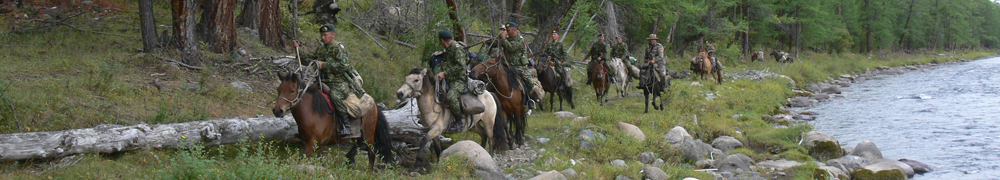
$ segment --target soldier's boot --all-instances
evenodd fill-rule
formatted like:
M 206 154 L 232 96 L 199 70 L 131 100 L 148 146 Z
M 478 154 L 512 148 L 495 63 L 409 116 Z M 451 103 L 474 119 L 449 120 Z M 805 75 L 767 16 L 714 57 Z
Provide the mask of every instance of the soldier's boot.
M 449 128 L 449 132 L 454 133 L 460 132 L 464 126 L 464 115 L 461 113 L 453 113 L 453 122 L 452 122 L 450 127 Z
M 339 128 L 338 133 L 338 137 L 342 137 L 340 138 L 343 139 L 358 138 L 359 136 L 353 133 L 353 131 L 350 126 L 350 116 L 346 113 L 338 113 L 340 116 L 339 120 L 341 125 Z

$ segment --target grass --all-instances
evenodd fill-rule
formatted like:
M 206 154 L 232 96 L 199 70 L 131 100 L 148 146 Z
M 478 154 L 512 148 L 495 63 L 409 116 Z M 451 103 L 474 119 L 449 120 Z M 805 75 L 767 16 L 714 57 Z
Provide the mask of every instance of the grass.
M 0 41 L 18 46 L 0 48 L 0 116 L 0 133 L 48 131 L 88 127 L 104 124 L 168 123 L 232 117 L 245 117 L 268 114 L 274 99 L 274 73 L 288 67 L 271 67 L 271 74 L 249 74 L 217 65 L 242 60 L 226 55 L 206 53 L 206 71 L 192 71 L 177 69 L 154 57 L 137 52 L 142 42 L 135 38 L 80 32 L 63 25 L 46 30 L 0 34 Z M 582 179 L 610 179 L 620 174 L 634 179 L 641 178 L 638 153 L 652 151 L 667 163 L 661 168 L 675 180 L 686 177 L 711 178 L 707 174 L 694 171 L 693 162 L 684 161 L 681 151 L 664 142 L 662 136 L 673 126 L 684 126 L 693 137 L 708 142 L 719 136 L 733 136 L 747 145 L 730 153 L 744 153 L 758 161 L 782 158 L 808 162 L 812 159 L 797 140 L 812 127 L 806 125 L 777 127 L 762 120 L 760 116 L 774 113 L 792 92 L 793 85 L 785 79 L 771 78 L 760 80 L 729 80 L 720 85 L 696 79 L 676 79 L 668 93 L 666 110 L 643 114 L 641 96 L 612 100 L 610 105 L 598 106 L 592 88 L 581 84 L 575 87 L 577 108 L 569 111 L 588 118 L 587 123 L 573 124 L 570 119 L 556 119 L 552 113 L 536 111 L 528 120 L 528 135 L 533 139 L 543 136 L 552 140 L 546 144 L 538 144 L 532 139 L 532 148 L 547 150 L 531 163 L 505 169 L 508 174 L 519 168 L 532 172 L 574 168 Z M 142 150 L 109 155 L 86 154 L 65 160 L 39 160 L 0 162 L 0 179 L 322 179 L 333 177 L 340 179 L 462 179 L 475 176 L 470 166 L 454 158 L 444 159 L 423 175 L 410 177 L 405 168 L 393 168 L 374 173 L 367 172 L 367 163 L 359 163 L 357 167 L 344 167 L 346 147 L 323 147 L 319 157 L 302 157 L 300 142 L 290 141 L 248 142 L 230 145 L 173 150 Z M 991 56 L 996 52 L 970 51 L 966 52 L 937 52 L 921 54 L 892 54 L 872 59 L 857 54 L 808 54 L 789 64 L 769 62 L 736 63 L 727 60 L 727 72 L 734 72 L 752 69 L 765 69 L 791 77 L 799 87 L 843 74 L 855 73 L 881 66 L 895 66 Z M 394 92 L 410 68 L 417 66 L 420 56 L 415 50 L 382 41 L 388 47 L 384 50 L 353 26 L 339 26 L 338 39 L 348 47 L 350 61 L 366 78 L 365 89 L 379 101 L 390 105 L 394 104 Z M 133 13 L 124 13 L 97 20 L 84 14 L 76 26 L 87 28 L 118 29 L 116 33 L 138 37 L 138 17 Z M 583 129 L 595 130 L 608 136 L 595 149 L 581 151 L 576 135 Z M 299 33 L 306 45 L 304 53 L 319 45 L 316 41 L 318 25 L 302 21 Z M 240 43 L 258 57 L 292 54 L 267 48 L 247 38 L 241 38 Z M 637 125 L 648 136 L 643 142 L 620 134 L 614 126 L 618 121 Z M 809 179 L 816 167 L 802 167 L 791 171 L 790 177 Z M 253 92 L 242 92 L 228 85 L 235 80 L 248 82 L 254 88 Z M 686 58 L 673 57 L 668 69 L 687 70 Z M 470 133 L 449 135 L 457 140 L 479 140 L 478 136 Z M 608 164 L 613 159 L 624 159 L 630 167 L 619 169 Z M 297 165 L 319 165 L 326 170 L 303 171 Z M 167 9 L 157 9 L 162 24 L 166 23 Z M 583 71 L 572 70 L 577 82 L 583 82 Z M 160 90 L 155 82 L 165 82 L 167 88 Z M 743 114 L 738 120 L 731 117 L 735 114 Z M 703 86 L 690 85 L 697 80 Z M 97 23 L 104 26 L 84 26 Z M 582 162 L 574 165 L 570 160 Z

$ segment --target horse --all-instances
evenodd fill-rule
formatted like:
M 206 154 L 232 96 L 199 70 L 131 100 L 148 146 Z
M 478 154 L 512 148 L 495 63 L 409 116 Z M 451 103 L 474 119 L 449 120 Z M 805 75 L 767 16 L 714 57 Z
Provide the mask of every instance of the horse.
M 795 61 L 790 57 L 788 53 L 784 52 L 774 51 L 774 50 L 769 54 L 775 58 L 776 62 L 783 63 L 790 63 Z
M 459 133 L 457 132 L 445 132 L 454 119 L 450 109 L 446 107 L 438 101 L 439 97 L 435 91 L 433 73 L 429 73 L 429 69 L 423 68 L 413 68 L 406 77 L 404 83 L 397 91 L 397 98 L 401 100 L 412 98 L 417 98 L 417 105 L 420 112 L 420 124 L 425 127 L 429 127 L 425 136 L 420 139 L 418 146 L 421 148 L 417 156 L 419 162 L 425 151 L 425 147 L 429 141 L 438 142 L 441 134 L 448 133 Z M 461 127 L 463 131 L 471 131 L 480 135 L 482 142 L 484 146 L 488 144 L 492 153 L 502 150 L 506 142 L 506 120 L 497 118 L 498 104 L 492 93 L 486 92 L 477 97 L 484 104 L 485 110 L 483 113 L 472 115 L 465 127 Z
M 718 84 L 722 84 L 722 77 L 721 72 L 719 68 L 715 67 L 711 59 L 708 54 L 705 50 L 700 50 L 699 55 L 692 59 L 691 64 L 691 68 L 694 72 L 699 74 L 704 81 L 706 75 L 710 76 L 715 75 L 715 80 L 716 78 Z M 699 59 L 701 60 L 699 63 Z
M 657 104 L 658 100 L 662 95 L 663 89 L 670 86 L 672 77 L 668 75 L 665 80 L 657 81 L 656 78 L 656 73 L 651 65 L 641 69 L 639 80 L 639 86 L 635 87 L 638 89 L 642 89 L 644 97 L 645 109 L 644 113 L 648 113 L 648 109 L 651 100 L 655 110 L 664 110 L 664 105 L 662 102 L 658 107 Z M 652 98 L 649 96 L 652 95 Z
M 369 164 L 369 170 L 374 169 L 377 157 L 383 162 L 394 163 L 395 159 L 387 121 L 382 109 L 372 106 L 361 119 L 362 137 L 352 139 L 344 139 L 337 137 L 337 130 L 333 127 L 340 127 L 338 118 L 329 112 L 337 111 L 330 104 L 320 89 L 310 77 L 305 79 L 297 72 L 276 74 L 281 81 L 277 88 L 278 96 L 273 111 L 275 117 L 282 117 L 287 113 L 292 114 L 298 127 L 299 137 L 304 141 L 304 155 L 312 155 L 318 145 L 335 144 L 354 140 L 353 146 L 346 155 L 351 165 L 355 164 L 355 158 L 358 148 L 362 147 L 368 152 Z
M 616 91 L 620 97 L 624 97 L 628 94 L 629 88 L 631 88 L 631 81 L 628 71 L 624 65 L 622 61 L 623 59 L 618 58 L 614 58 L 607 64 L 609 65 L 608 70 L 608 74 L 619 84 L 615 85 Z
M 524 145 L 524 136 L 526 123 L 527 109 L 524 104 L 527 97 L 522 90 L 523 86 L 520 83 L 520 72 L 512 67 L 500 62 L 500 58 L 492 58 L 478 64 L 471 69 L 470 77 L 481 80 L 487 83 L 488 90 L 496 94 L 498 98 L 505 117 L 509 120 L 510 124 L 508 132 L 513 132 L 508 134 L 512 140 L 508 142 L 510 149 L 515 147 L 512 143 L 519 145 Z
M 553 101 L 555 100 L 556 96 L 559 96 L 559 100 L 560 104 L 559 110 L 563 112 L 563 104 L 564 98 L 570 104 L 571 108 L 575 109 L 575 105 L 573 101 L 573 88 L 567 85 L 565 79 L 560 79 L 556 73 L 555 66 L 551 61 L 546 67 L 544 62 L 543 66 L 539 66 L 538 72 L 538 76 L 540 83 L 542 87 L 546 93 L 551 93 L 552 95 L 550 98 L 550 110 L 554 111 Z M 568 72 L 566 76 L 569 76 Z
M 758 61 L 763 62 L 764 56 L 765 56 L 762 50 L 757 50 L 759 51 L 752 52 L 751 57 L 751 62 L 756 61 Z
M 601 63 L 594 63 L 596 64 L 587 70 L 590 72 L 590 76 L 588 77 L 591 81 L 598 100 L 601 107 L 607 102 L 607 96 L 606 98 L 607 93 L 610 88 L 609 76 L 607 68 Z

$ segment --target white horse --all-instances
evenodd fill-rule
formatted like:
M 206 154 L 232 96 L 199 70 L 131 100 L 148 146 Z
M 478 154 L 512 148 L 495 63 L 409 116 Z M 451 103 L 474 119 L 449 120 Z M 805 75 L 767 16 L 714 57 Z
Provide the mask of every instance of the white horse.
M 609 73 L 616 83 L 615 87 L 617 91 L 621 97 L 628 95 L 629 88 L 631 88 L 631 83 L 628 70 L 623 65 L 622 59 L 618 58 L 612 58 L 612 60 L 608 62 L 609 67 L 608 68 Z
M 434 80 L 432 75 L 427 68 L 415 68 L 405 78 L 406 82 L 397 90 L 397 95 L 400 100 L 411 98 L 417 98 L 417 103 L 420 113 L 419 117 L 421 125 L 429 128 L 425 137 L 421 138 L 419 146 L 418 159 L 423 158 L 423 154 L 426 152 L 429 141 L 438 142 L 441 134 L 446 133 L 446 131 L 454 119 L 450 109 L 445 107 L 442 102 L 438 102 L 434 87 Z M 465 126 L 460 129 L 463 131 L 471 131 L 480 135 L 484 146 L 488 143 L 491 151 L 502 150 L 502 146 L 506 145 L 506 120 L 500 119 L 500 124 L 496 124 L 496 118 L 499 110 L 497 101 L 492 93 L 486 92 L 477 97 L 484 104 L 485 110 L 483 113 L 473 115 L 466 122 Z

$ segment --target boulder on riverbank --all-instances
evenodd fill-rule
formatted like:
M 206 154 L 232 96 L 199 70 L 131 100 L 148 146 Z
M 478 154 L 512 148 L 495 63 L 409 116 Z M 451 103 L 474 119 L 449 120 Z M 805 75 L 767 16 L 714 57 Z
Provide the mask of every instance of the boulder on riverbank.
M 872 160 L 882 159 L 883 158 L 882 154 L 880 150 L 875 144 L 875 143 L 869 140 L 865 140 L 857 144 L 852 151 L 851 155 L 854 155 L 863 157 Z
M 906 164 L 910 166 L 914 171 L 914 173 L 921 174 L 928 172 L 933 171 L 933 168 L 926 164 L 918 161 L 907 159 L 903 158 L 905 159 L 899 159 L 898 161 Z
M 856 170 L 851 173 L 851 177 L 854 179 L 862 179 L 895 180 L 903 180 L 907 179 L 906 174 L 896 164 L 889 162 L 883 162 L 866 166 Z
M 843 152 L 841 148 L 838 140 L 832 136 L 818 131 L 809 131 L 803 138 L 804 145 L 809 152 L 809 155 L 816 159 L 820 161 L 824 161 L 829 159 L 841 157 Z

